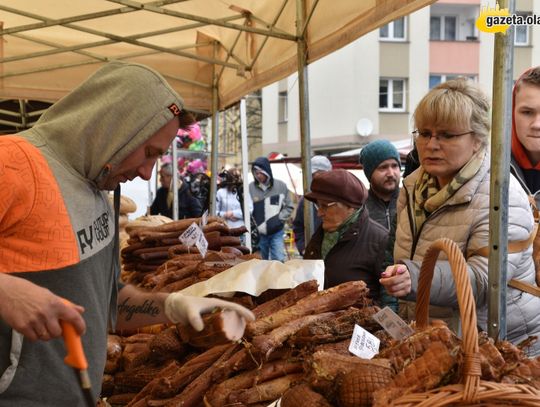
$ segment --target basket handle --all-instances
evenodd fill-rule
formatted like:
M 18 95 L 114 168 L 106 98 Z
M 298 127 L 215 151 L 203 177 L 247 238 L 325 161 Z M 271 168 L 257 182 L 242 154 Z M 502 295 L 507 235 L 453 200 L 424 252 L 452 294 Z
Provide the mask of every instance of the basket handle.
M 464 400 L 469 401 L 475 398 L 479 387 L 481 372 L 478 339 L 476 307 L 467 270 L 466 262 L 461 251 L 455 242 L 447 238 L 442 238 L 433 242 L 426 252 L 421 266 L 418 284 L 418 289 L 416 305 L 416 323 L 418 329 L 425 329 L 428 325 L 428 316 L 430 297 L 430 292 L 434 269 L 439 253 L 444 250 L 448 258 L 455 283 L 463 334 L 463 340 L 462 344 L 464 353 L 463 373 L 465 388 Z

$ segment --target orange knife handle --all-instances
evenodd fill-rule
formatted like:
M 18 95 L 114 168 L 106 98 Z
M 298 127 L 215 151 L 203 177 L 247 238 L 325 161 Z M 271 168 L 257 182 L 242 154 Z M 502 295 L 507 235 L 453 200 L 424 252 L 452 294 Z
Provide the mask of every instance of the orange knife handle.
M 63 361 L 68 365 L 80 370 L 84 370 L 88 368 L 88 364 L 84 353 L 80 336 L 76 333 L 75 328 L 71 324 L 64 321 L 60 321 L 62 328 L 64 341 L 66 346 L 67 354 Z
M 89 367 L 83 349 L 80 335 L 78 335 L 73 325 L 65 321 L 60 320 L 64 340 L 67 352 L 64 362 L 70 366 L 81 370 L 85 370 Z M 66 303 L 71 305 L 70 301 L 64 300 Z

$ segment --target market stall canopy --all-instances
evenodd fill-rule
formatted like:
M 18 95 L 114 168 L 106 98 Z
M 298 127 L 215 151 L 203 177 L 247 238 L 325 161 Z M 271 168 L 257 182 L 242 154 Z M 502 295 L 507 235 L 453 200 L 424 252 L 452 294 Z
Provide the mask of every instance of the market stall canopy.
M 185 99 L 188 108 L 205 113 L 213 112 L 213 88 L 217 89 L 218 99 L 214 108 L 223 109 L 250 92 L 287 76 L 297 70 L 297 40 L 303 37 L 307 42 L 307 62 L 312 62 L 340 48 L 361 36 L 393 20 L 434 2 L 434 0 L 229 0 L 166 0 L 160 1 L 98 0 L 2 0 L 0 7 L 1 40 L 0 45 L 0 99 L 31 99 L 53 101 L 62 97 L 107 61 L 117 59 L 146 64 L 158 70 Z M 304 4 L 305 23 L 297 33 L 296 27 L 297 4 Z

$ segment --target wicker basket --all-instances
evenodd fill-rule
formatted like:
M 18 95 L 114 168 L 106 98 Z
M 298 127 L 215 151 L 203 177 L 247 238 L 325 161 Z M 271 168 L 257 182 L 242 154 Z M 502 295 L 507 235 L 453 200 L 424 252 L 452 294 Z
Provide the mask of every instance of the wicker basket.
M 478 340 L 476 309 L 465 260 L 458 246 L 451 240 L 446 238 L 435 241 L 427 251 L 422 265 L 419 278 L 416 311 L 416 321 L 418 329 L 425 329 L 428 324 L 428 310 L 431 286 L 434 268 L 438 256 L 441 250 L 446 253 L 451 266 L 457 292 L 457 296 L 462 324 L 464 360 L 462 383 L 438 388 L 422 393 L 414 393 L 402 396 L 394 400 L 391 405 L 397 407 L 435 407 L 456 405 L 461 406 L 540 406 L 540 391 L 528 385 L 505 384 L 480 380 L 481 373 Z

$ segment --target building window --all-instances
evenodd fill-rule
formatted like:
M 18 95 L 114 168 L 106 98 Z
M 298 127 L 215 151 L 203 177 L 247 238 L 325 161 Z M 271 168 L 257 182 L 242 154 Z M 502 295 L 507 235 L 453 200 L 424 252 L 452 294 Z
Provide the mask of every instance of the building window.
M 278 110 L 278 121 L 281 122 L 287 122 L 288 118 L 288 95 L 287 91 L 281 91 L 280 93 L 279 91 Z
M 457 37 L 457 16 L 430 16 L 430 40 L 455 41 Z
M 380 79 L 379 96 L 379 111 L 396 111 L 405 112 L 405 79 L 388 79 Z
M 406 17 L 402 17 L 395 20 L 380 28 L 379 33 L 379 39 L 386 41 L 406 41 Z
M 478 39 L 478 35 L 475 24 L 475 19 L 467 19 L 465 24 L 466 28 L 466 33 L 468 34 L 465 39 L 468 41 L 477 41 Z
M 429 76 L 429 88 L 431 89 L 441 83 L 445 82 L 449 80 L 458 78 L 459 77 L 465 77 L 473 82 L 477 80 L 475 75 L 452 74 L 434 74 Z
M 519 46 L 528 46 L 529 44 L 529 34 L 530 26 L 528 25 L 515 25 L 514 28 L 514 45 Z M 523 16 L 527 16 L 527 14 L 518 14 Z

